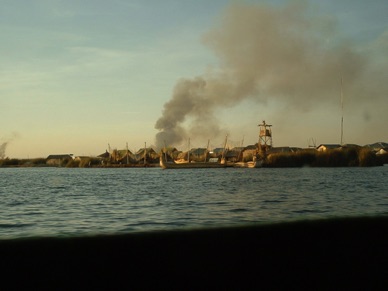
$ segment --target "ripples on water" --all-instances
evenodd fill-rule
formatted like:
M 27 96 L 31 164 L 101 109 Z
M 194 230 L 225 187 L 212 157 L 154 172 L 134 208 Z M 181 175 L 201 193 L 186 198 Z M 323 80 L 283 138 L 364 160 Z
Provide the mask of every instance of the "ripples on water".
M 113 233 L 197 227 L 209 227 L 327 217 L 365 215 L 388 215 L 387 183 L 388 166 L 371 168 L 313 168 L 259 169 L 202 169 L 162 170 L 158 168 L 84 169 L 50 168 L 20 168 L 0 169 L 0 238 L 34 236 L 50 236 Z

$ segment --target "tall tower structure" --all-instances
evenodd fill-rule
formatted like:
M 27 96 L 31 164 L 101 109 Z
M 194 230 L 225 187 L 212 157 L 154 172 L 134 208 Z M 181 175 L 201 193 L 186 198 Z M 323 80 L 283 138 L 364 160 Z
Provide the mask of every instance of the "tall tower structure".
M 259 135 L 258 150 L 260 155 L 265 156 L 267 151 L 272 148 L 272 131 L 271 129 L 272 125 L 267 124 L 265 121 L 264 119 L 262 123 L 258 125 L 259 127 Z

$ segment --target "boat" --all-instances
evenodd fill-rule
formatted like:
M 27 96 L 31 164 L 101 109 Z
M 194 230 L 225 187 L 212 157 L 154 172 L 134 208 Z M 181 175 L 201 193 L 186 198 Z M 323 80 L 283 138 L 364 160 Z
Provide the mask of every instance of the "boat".
M 163 169 L 185 169 L 190 168 L 188 169 L 197 168 L 224 168 L 227 166 L 224 160 L 220 162 L 193 162 L 195 161 L 177 163 L 174 161 L 167 161 L 163 154 L 160 157 L 160 167 Z
M 264 160 L 255 158 L 254 159 L 253 161 L 243 162 L 239 162 L 233 163 L 233 167 L 242 168 L 261 168 Z
M 213 158 L 207 159 L 207 155 L 205 153 L 205 157 L 203 161 L 190 161 L 190 138 L 189 140 L 189 144 L 187 156 L 187 160 L 183 159 L 168 161 L 166 154 L 160 154 L 160 167 L 163 169 L 168 169 L 201 168 L 224 168 L 228 166 L 225 157 L 224 158 L 227 139 L 227 135 L 225 139 L 224 150 L 221 159 L 217 158 Z M 206 151 L 206 153 L 209 146 L 209 140 Z

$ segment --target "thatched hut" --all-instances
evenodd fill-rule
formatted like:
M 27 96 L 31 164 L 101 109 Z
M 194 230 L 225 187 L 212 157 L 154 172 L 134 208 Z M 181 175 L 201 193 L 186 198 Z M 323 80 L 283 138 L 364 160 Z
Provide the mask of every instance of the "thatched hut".
M 179 151 L 174 147 L 166 147 L 162 149 L 160 154 L 165 155 L 165 158 L 168 160 L 173 160 L 177 159 L 179 154 L 183 152 Z
M 155 151 L 153 148 L 149 147 L 147 148 L 143 148 L 136 152 L 135 157 L 137 162 L 143 162 L 145 161 L 147 163 L 159 163 L 159 154 L 155 152 Z
M 46 159 L 46 164 L 52 166 L 61 166 L 65 164 L 74 159 L 73 154 L 56 154 L 54 155 L 49 155 Z
M 206 161 L 208 156 L 208 150 L 205 148 L 194 148 L 190 150 L 190 160 L 195 161 Z

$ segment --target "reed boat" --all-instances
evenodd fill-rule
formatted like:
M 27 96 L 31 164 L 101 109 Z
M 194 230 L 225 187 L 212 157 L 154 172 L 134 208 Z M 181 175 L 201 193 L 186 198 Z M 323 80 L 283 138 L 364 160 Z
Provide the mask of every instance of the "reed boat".
M 187 160 L 183 159 L 168 161 L 165 154 L 160 154 L 160 167 L 163 169 L 169 169 L 192 168 L 224 168 L 228 166 L 226 162 L 225 156 L 225 152 L 227 140 L 227 135 L 225 139 L 224 150 L 220 162 L 218 158 L 213 158 L 207 159 L 207 155 L 209 146 L 210 139 L 206 149 L 206 153 L 203 161 L 190 161 L 190 140 L 189 138 L 189 143 L 187 155 Z
M 225 162 L 224 161 L 218 162 L 181 162 L 177 163 L 174 161 L 166 161 L 162 154 L 160 157 L 160 167 L 163 169 L 175 169 L 196 168 L 224 168 L 227 166 Z
M 253 161 L 245 162 L 237 162 L 233 164 L 233 167 L 242 168 L 261 168 L 264 160 L 255 158 L 254 159 Z

